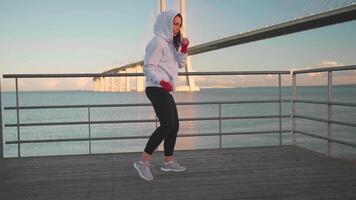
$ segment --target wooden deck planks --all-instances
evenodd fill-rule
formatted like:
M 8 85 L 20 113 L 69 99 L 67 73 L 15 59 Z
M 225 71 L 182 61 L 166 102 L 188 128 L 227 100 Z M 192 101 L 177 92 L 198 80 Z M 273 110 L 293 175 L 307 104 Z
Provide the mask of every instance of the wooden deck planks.
M 151 182 L 141 180 L 132 166 L 133 162 L 139 157 L 139 153 L 106 154 L 100 155 L 58 156 L 29 158 L 13 158 L 0 160 L 0 200 L 11 199 L 356 199 L 356 165 L 349 161 L 327 157 L 321 154 L 298 147 L 292 146 L 278 146 L 276 147 L 259 147 L 176 151 L 176 157 L 180 163 L 188 167 L 187 172 L 177 173 L 166 173 L 159 170 L 162 157 L 162 152 L 155 153 L 152 163 L 155 180 Z

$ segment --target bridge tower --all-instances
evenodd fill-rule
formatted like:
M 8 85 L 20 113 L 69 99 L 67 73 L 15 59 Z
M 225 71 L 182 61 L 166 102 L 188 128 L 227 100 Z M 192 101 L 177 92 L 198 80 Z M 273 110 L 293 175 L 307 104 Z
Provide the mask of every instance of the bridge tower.
M 198 91 L 200 90 L 198 86 L 196 86 L 194 79 L 194 77 L 190 76 L 185 76 L 186 84 L 185 86 L 179 86 L 175 89 L 178 91 Z M 180 14 L 182 15 L 183 21 L 181 32 L 183 37 L 187 37 L 186 26 L 186 0 L 180 0 Z M 187 59 L 187 63 L 185 67 L 185 72 L 192 72 L 191 56 L 188 56 Z M 160 10 L 161 12 L 166 10 L 167 8 L 166 0 L 160 0 Z

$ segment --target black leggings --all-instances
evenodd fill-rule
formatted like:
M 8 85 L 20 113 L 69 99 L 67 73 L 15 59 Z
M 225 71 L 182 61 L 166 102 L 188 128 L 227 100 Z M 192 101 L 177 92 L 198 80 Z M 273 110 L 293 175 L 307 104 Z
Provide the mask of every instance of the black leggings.
M 177 134 L 179 129 L 179 122 L 177 110 L 175 102 L 172 95 L 168 92 L 166 92 L 163 88 L 157 87 L 146 87 L 146 94 L 152 104 L 160 123 L 160 125 L 152 134 L 149 139 L 147 143 L 144 151 L 149 154 L 152 155 L 155 150 L 160 144 L 164 139 L 164 152 L 165 156 L 172 156 L 174 149 L 176 141 Z

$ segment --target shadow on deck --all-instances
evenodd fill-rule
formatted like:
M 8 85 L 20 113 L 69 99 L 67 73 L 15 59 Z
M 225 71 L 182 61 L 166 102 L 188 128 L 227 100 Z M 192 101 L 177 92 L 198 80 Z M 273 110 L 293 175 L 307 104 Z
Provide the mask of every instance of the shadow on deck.
M 139 153 L 130 153 L 95 155 L 63 156 L 27 158 L 13 158 L 0 160 L 0 200 L 12 199 L 102 199 L 253 199 L 356 199 L 356 165 L 346 160 L 330 158 L 318 153 L 295 146 L 278 146 L 276 147 L 258 147 L 176 151 L 176 157 L 178 161 L 189 169 L 185 172 L 177 173 L 166 173 L 159 170 L 162 156 L 161 152 L 156 153 L 152 162 L 155 180 L 147 182 L 139 178 L 132 165 L 140 155 Z

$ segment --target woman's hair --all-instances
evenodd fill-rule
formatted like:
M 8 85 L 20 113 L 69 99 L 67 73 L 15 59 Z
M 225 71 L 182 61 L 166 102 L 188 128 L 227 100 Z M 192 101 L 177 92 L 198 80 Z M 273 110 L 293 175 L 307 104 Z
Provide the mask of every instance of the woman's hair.
M 181 40 L 181 32 L 179 31 L 177 35 L 173 37 L 174 47 L 175 45 L 176 50 L 178 50 L 180 46 Z M 175 16 L 176 17 L 180 17 L 183 25 L 183 19 L 180 13 Z

